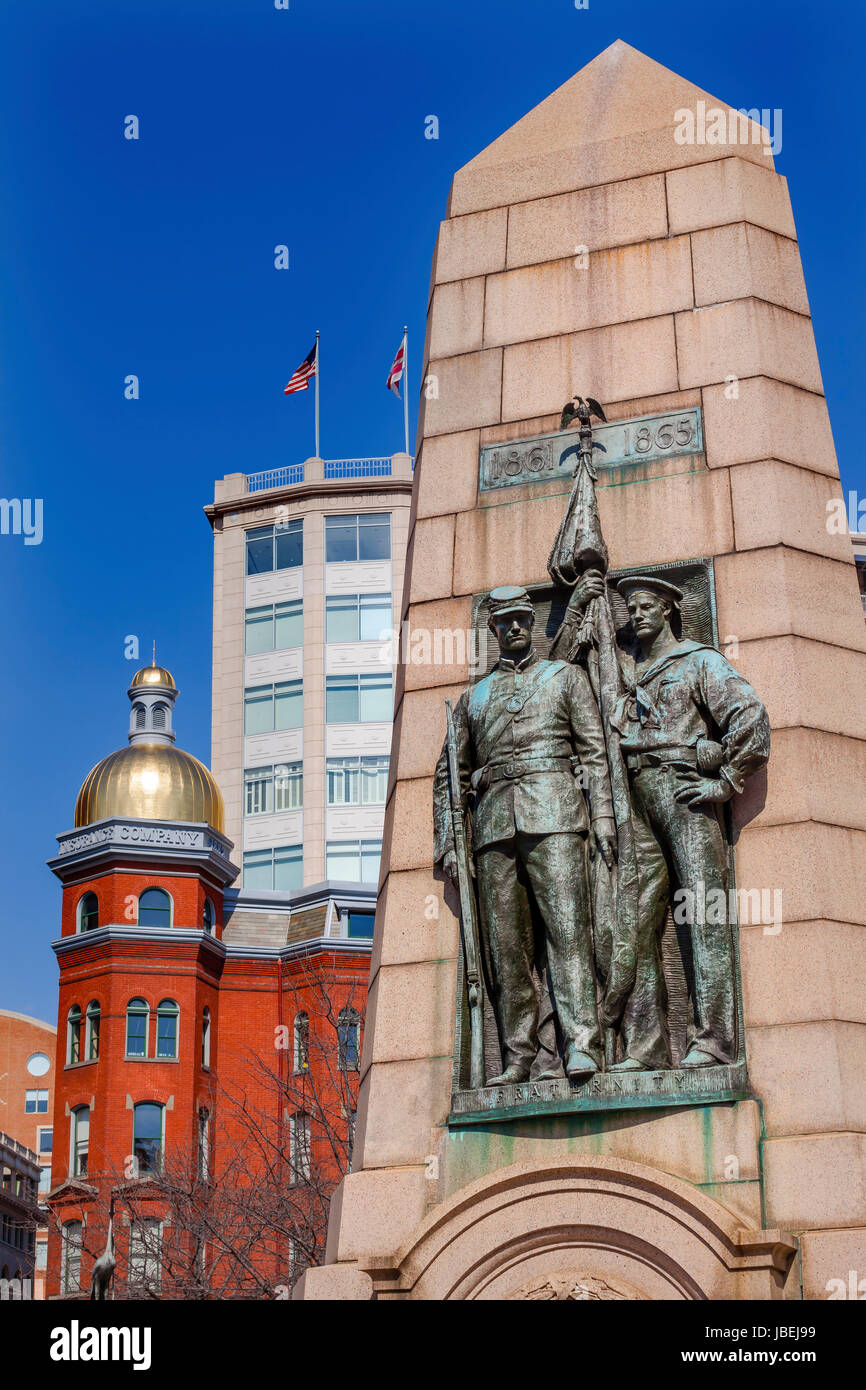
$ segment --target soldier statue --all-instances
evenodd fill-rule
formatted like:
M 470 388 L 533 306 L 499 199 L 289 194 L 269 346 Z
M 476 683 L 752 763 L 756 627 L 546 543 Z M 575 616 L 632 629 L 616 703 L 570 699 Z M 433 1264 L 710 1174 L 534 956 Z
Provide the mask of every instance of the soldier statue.
M 539 1050 L 539 999 L 534 970 L 538 958 L 546 958 L 550 992 L 562 1041 L 565 1071 L 570 1078 L 584 1078 L 598 1071 L 602 1062 L 586 861 L 590 819 L 582 786 L 588 791 L 594 851 L 612 866 L 616 843 L 605 746 L 600 715 L 584 670 L 565 661 L 539 659 L 530 646 L 535 613 L 526 589 L 509 585 L 490 592 L 488 624 L 498 640 L 500 657 L 491 672 L 462 695 L 454 711 L 461 796 L 473 804 L 472 837 L 481 931 L 490 966 L 492 1000 L 499 1031 L 503 1071 L 485 1082 L 489 1087 L 528 1080 Z M 435 860 L 454 882 L 457 870 L 450 812 L 448 759 L 443 747 L 434 782 Z M 551 1069 L 534 1073 L 534 1080 L 560 1073 Z
M 694 975 L 690 982 L 691 1005 L 683 1067 L 698 1068 L 734 1062 L 737 1054 L 737 1015 L 732 923 L 728 909 L 729 849 L 721 809 L 769 759 L 769 716 L 753 688 L 713 646 L 679 637 L 681 592 L 675 585 L 651 576 L 630 576 L 616 584 L 626 603 L 637 654 L 620 662 L 625 689 L 612 714 L 610 736 L 618 738 L 628 772 L 640 888 L 636 980 L 624 1012 L 621 1029 L 625 1055 L 613 1070 L 638 1070 L 671 1066 L 659 941 L 672 891 L 678 889 L 691 939 Z M 602 595 L 605 581 L 598 570 L 588 570 L 577 583 L 574 598 L 580 603 Z M 726 903 L 724 914 L 704 910 L 705 903 Z

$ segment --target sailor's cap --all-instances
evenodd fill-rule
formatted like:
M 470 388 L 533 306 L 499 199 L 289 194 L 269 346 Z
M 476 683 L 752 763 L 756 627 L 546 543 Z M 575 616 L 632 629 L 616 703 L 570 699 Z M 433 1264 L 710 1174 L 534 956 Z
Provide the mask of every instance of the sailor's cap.
M 628 595 L 635 590 L 647 590 L 657 594 L 666 600 L 678 604 L 682 602 L 684 597 L 683 592 L 676 586 L 666 581 L 653 576 L 633 575 L 618 580 L 616 586 L 621 595 L 627 599 Z

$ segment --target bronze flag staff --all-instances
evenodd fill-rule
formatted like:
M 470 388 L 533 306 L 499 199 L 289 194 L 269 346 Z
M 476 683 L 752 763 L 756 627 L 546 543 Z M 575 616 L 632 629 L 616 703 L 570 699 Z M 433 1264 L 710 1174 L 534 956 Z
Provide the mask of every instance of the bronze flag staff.
M 446 699 L 447 741 L 450 806 L 460 905 L 460 918 L 466 969 L 466 976 L 470 1026 L 470 1084 L 473 1089 L 485 1086 L 482 993 L 479 940 L 475 898 L 466 833 L 464 801 L 460 783 L 456 735 L 450 699 Z

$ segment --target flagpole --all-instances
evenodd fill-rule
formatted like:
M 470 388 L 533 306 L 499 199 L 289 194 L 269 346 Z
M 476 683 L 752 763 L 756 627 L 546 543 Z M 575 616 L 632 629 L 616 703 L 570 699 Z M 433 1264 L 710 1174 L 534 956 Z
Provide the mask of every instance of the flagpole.
M 316 458 L 320 458 L 319 391 L 319 330 L 316 330 L 316 361 L 315 384 L 315 454 Z
M 403 376 L 404 433 L 405 445 L 405 452 L 409 455 L 409 423 L 408 400 L 408 327 L 404 325 L 404 353 Z

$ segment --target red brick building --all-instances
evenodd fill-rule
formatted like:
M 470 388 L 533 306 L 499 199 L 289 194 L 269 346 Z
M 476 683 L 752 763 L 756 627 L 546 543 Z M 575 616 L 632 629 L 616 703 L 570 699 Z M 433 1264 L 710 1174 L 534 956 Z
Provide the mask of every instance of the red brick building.
M 59 854 L 49 864 L 64 886 L 60 938 L 53 943 L 60 969 L 47 1296 L 80 1297 L 89 1290 L 92 1265 L 108 1246 L 117 1262 L 114 1296 L 283 1297 L 300 1267 L 319 1256 L 329 1195 L 346 1166 L 351 1147 L 372 927 L 372 890 L 361 884 L 318 884 L 293 894 L 240 892 L 230 887 L 238 874 L 223 827 L 223 797 L 206 767 L 175 746 L 172 719 L 177 690 L 170 672 L 153 664 L 132 679 L 129 746 L 103 759 L 85 779 L 76 804 L 74 829 L 59 835 Z

